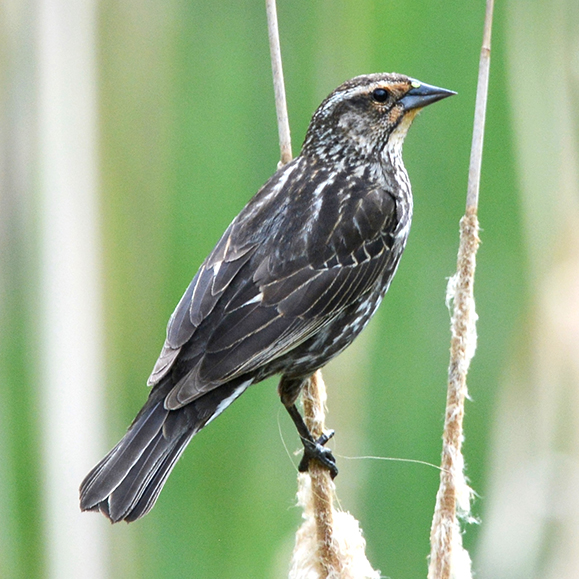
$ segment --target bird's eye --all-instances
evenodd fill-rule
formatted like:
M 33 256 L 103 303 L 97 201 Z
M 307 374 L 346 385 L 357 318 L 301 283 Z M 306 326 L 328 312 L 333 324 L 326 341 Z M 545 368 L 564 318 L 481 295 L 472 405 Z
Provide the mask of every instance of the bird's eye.
M 386 102 L 389 96 L 389 92 L 385 89 L 382 88 L 378 88 L 373 91 L 372 95 L 375 101 L 381 103 L 382 103 Z

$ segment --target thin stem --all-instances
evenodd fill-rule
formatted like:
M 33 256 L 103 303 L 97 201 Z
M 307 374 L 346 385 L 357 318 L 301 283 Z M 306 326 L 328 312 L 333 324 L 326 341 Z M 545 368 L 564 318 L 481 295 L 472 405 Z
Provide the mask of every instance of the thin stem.
M 292 152 L 290 130 L 287 109 L 279 36 L 276 6 L 275 0 L 266 0 L 266 7 L 268 26 L 268 30 L 275 98 L 280 148 L 280 166 L 287 164 L 293 157 Z
M 470 492 L 464 477 L 464 462 L 462 453 L 464 405 L 467 394 L 466 376 L 476 343 L 475 313 L 473 293 L 474 275 L 476 264 L 476 252 L 479 244 L 477 215 L 470 208 L 460 222 L 461 236 L 457 263 L 456 286 L 453 291 L 454 305 L 451 327 L 452 334 L 442 455 L 440 482 L 431 531 L 431 549 L 428 579 L 448 579 L 453 576 L 459 579 L 470 579 L 470 561 L 462 546 L 460 530 L 457 518 L 457 502 L 461 504 L 461 510 L 466 514 L 469 508 Z
M 492 19 L 494 4 L 494 0 L 487 0 L 482 47 L 480 57 L 473 132 L 466 205 L 467 209 L 478 209 L 478 204 L 484 135 L 484 131 L 488 93 L 490 62 Z
M 308 472 L 311 479 L 311 489 L 317 540 L 317 553 L 321 579 L 339 576 L 342 568 L 341 561 L 333 536 L 333 482 L 327 469 L 315 461 L 310 461 Z M 269 39 L 280 146 L 280 167 L 292 160 L 291 140 L 287 110 L 275 0 L 266 0 Z M 316 439 L 324 433 L 325 410 L 324 405 L 326 396 L 325 387 L 320 369 L 309 380 L 302 393 L 302 399 L 304 410 L 304 418 L 309 430 Z
M 451 350 L 448 377 L 448 386 L 441 466 L 442 470 L 431 531 L 431 548 L 428 579 L 448 579 L 452 577 L 467 579 L 471 578 L 470 559 L 463 547 L 457 515 L 457 504 L 463 516 L 468 516 L 470 505 L 470 490 L 464 477 L 464 460 L 462 454 L 464 405 L 468 393 L 466 381 L 467 372 L 476 347 L 476 315 L 474 301 L 474 280 L 477 250 L 480 242 L 478 235 L 479 227 L 477 216 L 485 118 L 490 64 L 490 48 L 493 0 L 487 0 L 483 40 L 479 65 L 479 72 L 466 206 L 466 212 L 460 223 L 460 241 L 457 262 L 457 272 L 449 284 L 448 296 L 454 300 L 453 312 L 451 322 Z
M 318 543 L 318 553 L 321 573 L 319 578 L 340 577 L 343 570 L 341 558 L 336 543 L 333 539 L 333 502 L 334 486 L 328 469 L 314 460 L 310 462 L 308 471 L 311 478 L 311 491 L 313 496 L 314 510 Z M 309 380 L 302 394 L 305 421 L 315 440 L 325 432 L 325 407 L 326 391 L 321 371 L 319 369 Z

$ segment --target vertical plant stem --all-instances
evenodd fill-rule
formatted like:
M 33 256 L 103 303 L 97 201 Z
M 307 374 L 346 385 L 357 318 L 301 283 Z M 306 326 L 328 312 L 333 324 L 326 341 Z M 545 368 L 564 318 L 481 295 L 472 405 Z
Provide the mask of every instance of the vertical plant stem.
M 468 516 L 470 505 L 470 490 L 467 485 L 464 474 L 464 460 L 462 454 L 464 405 L 467 394 L 466 375 L 476 347 L 476 316 L 473 293 L 477 251 L 480 241 L 478 236 L 479 226 L 477 216 L 485 116 L 488 88 L 493 0 L 487 0 L 484 32 L 480 60 L 466 207 L 466 212 L 460 223 L 460 242 L 457 263 L 457 272 L 450 281 L 447 299 L 454 298 L 451 326 L 452 337 L 451 341 L 447 399 L 443 437 L 442 464 L 441 477 L 431 531 L 431 548 L 428 579 L 471 578 L 470 559 L 463 547 L 457 515 L 457 506 L 461 516 Z
M 342 562 L 336 545 L 333 539 L 333 483 L 328 470 L 316 461 L 310 461 L 309 472 L 311 479 L 311 491 L 313 498 L 313 502 L 318 544 L 318 553 L 321 571 L 320 579 L 341 577 L 342 569 Z M 315 439 L 319 438 L 325 431 L 325 409 L 326 391 L 321 371 L 319 369 L 308 382 L 302 394 L 304 417 L 307 426 Z
M 460 528 L 457 517 L 457 502 L 465 515 L 469 510 L 470 491 L 464 477 L 464 462 L 462 454 L 464 405 L 467 394 L 466 376 L 476 343 L 476 331 L 475 327 L 476 315 L 474 307 L 473 288 L 477 249 L 479 242 L 477 213 L 467 209 L 467 213 L 460 221 L 460 235 L 461 235 L 455 280 L 450 362 L 441 465 L 441 476 L 431 531 L 431 549 L 428 579 L 470 578 L 470 561 L 467 554 L 462 547 Z
M 293 156 L 292 154 L 291 139 L 287 109 L 279 36 L 276 6 L 275 0 L 266 0 L 266 7 L 268 26 L 268 31 L 271 59 L 274 88 L 280 147 L 280 167 L 290 162 Z
M 318 559 L 319 558 L 320 579 L 339 577 L 341 573 L 341 560 L 333 538 L 333 484 L 328 470 L 315 461 L 310 461 L 309 472 L 311 479 L 311 489 L 316 527 Z M 266 0 L 269 39 L 280 145 L 280 167 L 292 160 L 291 142 L 284 83 L 275 0 Z M 321 372 L 319 369 L 308 382 L 302 394 L 305 422 L 315 439 L 324 433 L 326 391 Z
M 466 207 L 476 212 L 478 208 L 478 204 L 484 135 L 489 78 L 492 22 L 494 0 L 487 0 L 483 40 L 480 57 L 474 120 L 468 183 Z
M 43 491 L 44 511 L 39 515 L 45 526 L 47 567 L 45 576 L 51 579 L 70 577 L 101 579 L 107 576 L 107 544 L 105 530 L 99 521 L 82 515 L 78 506 L 78 482 L 100 453 L 104 436 L 101 415 L 103 404 L 102 385 L 104 381 L 100 237 L 98 197 L 97 106 L 97 2 L 42 1 L 35 4 L 37 23 L 38 111 L 38 161 L 40 276 L 38 329 L 40 349 L 39 390 L 43 429 Z

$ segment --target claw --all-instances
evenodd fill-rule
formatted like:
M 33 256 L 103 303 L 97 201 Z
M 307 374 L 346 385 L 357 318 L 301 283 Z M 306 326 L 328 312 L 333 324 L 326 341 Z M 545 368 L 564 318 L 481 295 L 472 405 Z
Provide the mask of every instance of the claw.
M 334 436 L 335 432 L 334 430 L 330 430 L 326 433 L 322 434 L 316 442 L 316 443 L 321 445 L 323 446 Z
M 313 441 L 302 438 L 302 440 L 304 447 L 304 454 L 298 468 L 300 472 L 307 472 L 309 467 L 310 460 L 316 460 L 325 467 L 327 468 L 330 473 L 331 478 L 333 479 L 337 476 L 338 470 L 335 458 L 329 449 L 325 448 L 324 446 L 329 439 L 335 434 L 333 430 L 323 434 L 315 441 Z
M 300 472 L 306 472 L 312 459 L 316 460 L 329 470 L 332 480 L 338 475 L 338 469 L 336 465 L 336 461 L 330 450 L 323 447 L 334 435 L 334 431 L 331 430 L 323 434 L 315 441 L 295 405 L 289 406 L 285 406 L 295 424 L 304 447 L 304 454 L 298 468 Z

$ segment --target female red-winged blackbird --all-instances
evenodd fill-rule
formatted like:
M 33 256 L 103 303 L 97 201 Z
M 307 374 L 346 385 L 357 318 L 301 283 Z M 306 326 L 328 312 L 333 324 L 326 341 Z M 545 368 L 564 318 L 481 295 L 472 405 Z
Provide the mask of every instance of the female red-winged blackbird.
M 194 278 L 169 321 L 166 340 L 148 383 L 154 386 L 147 401 L 120 442 L 87 476 L 80 487 L 81 510 L 99 510 L 113 521 L 134 521 L 150 511 L 172 468 L 192 437 L 225 409 L 251 385 L 275 374 L 281 374 L 279 394 L 297 427 L 305 449 L 299 470 L 306 470 L 312 457 L 327 466 L 334 477 L 338 473 L 333 455 L 323 446 L 332 433 L 314 441 L 294 404 L 307 378 L 348 346 L 368 323 L 389 287 L 407 240 L 412 214 L 411 187 L 401 156 L 402 142 L 418 109 L 456 93 L 397 74 L 375 74 L 356 77 L 337 88 L 318 108 L 311 121 L 300 156 L 276 172 L 233 221 Z

